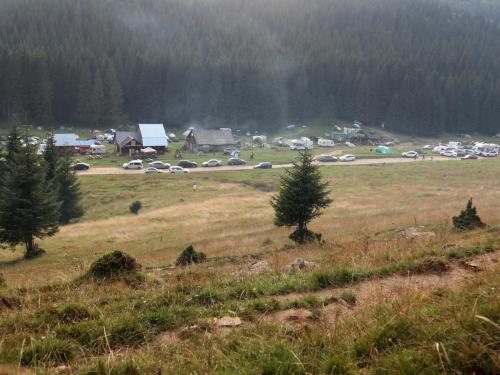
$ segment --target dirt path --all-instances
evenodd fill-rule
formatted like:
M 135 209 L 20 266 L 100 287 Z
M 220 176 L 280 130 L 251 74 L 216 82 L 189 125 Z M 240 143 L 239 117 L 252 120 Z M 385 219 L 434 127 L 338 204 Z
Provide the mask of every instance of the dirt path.
M 457 289 L 463 286 L 476 274 L 486 271 L 500 270 L 500 256 L 498 251 L 493 253 L 478 256 L 465 261 L 459 261 L 451 263 L 448 271 L 440 274 L 425 274 L 405 276 L 396 275 L 381 279 L 369 280 L 357 283 L 350 287 L 332 288 L 314 292 L 295 293 L 274 297 L 280 301 L 289 301 L 308 296 L 312 296 L 324 298 L 331 297 L 338 297 L 337 302 L 333 302 L 321 308 L 320 321 L 325 324 L 333 325 L 339 322 L 346 316 L 381 303 L 389 303 L 409 293 L 428 291 L 433 291 L 441 289 Z M 179 340 L 188 339 L 191 335 L 201 333 L 209 337 L 215 335 L 223 335 L 240 326 L 250 326 L 255 323 L 243 322 L 231 327 L 218 325 L 216 318 L 210 328 L 197 326 L 185 327 L 176 330 L 163 333 L 159 338 L 160 343 L 166 345 L 174 343 Z M 269 314 L 263 314 L 256 320 L 260 322 L 294 326 L 305 326 L 314 322 L 314 317 L 311 311 L 301 308 L 293 308 Z M 356 298 L 355 304 L 348 304 L 339 298 L 342 292 L 353 292 Z
M 482 271 L 500 269 L 499 254 L 496 252 L 479 256 L 463 262 L 454 262 L 449 265 L 449 271 L 439 274 L 425 274 L 404 276 L 396 275 L 381 279 L 370 280 L 354 284 L 350 287 L 334 288 L 308 293 L 295 293 L 277 297 L 278 300 L 287 301 L 306 296 L 314 296 L 319 298 L 340 297 L 343 292 L 352 292 L 356 297 L 356 303 L 351 305 L 341 300 L 330 304 L 322 308 L 322 320 L 329 323 L 336 323 L 347 314 L 353 313 L 361 309 L 384 303 L 389 303 L 406 294 L 410 293 L 443 289 L 456 289 L 463 286 L 475 274 Z M 287 324 L 305 324 L 312 319 L 312 315 L 309 311 L 302 309 L 289 309 L 265 316 L 262 316 L 261 321 L 270 322 L 277 322 Z
M 368 165 L 390 164 L 405 163 L 426 162 L 424 161 L 432 162 L 428 159 L 424 160 L 420 159 L 415 160 L 407 158 L 379 158 L 375 159 L 359 159 L 352 162 L 320 163 L 317 164 L 330 167 L 339 166 Z M 86 171 L 77 172 L 78 175 L 116 175 L 139 174 L 144 174 L 144 170 L 126 170 L 122 168 L 114 167 L 96 167 Z M 191 173 L 223 172 L 227 171 L 250 170 L 254 167 L 250 165 L 244 166 L 225 166 L 210 168 L 204 168 L 202 167 L 190 169 Z M 432 161 L 445 161 L 458 160 L 451 158 L 439 157 L 435 156 Z M 273 169 L 287 168 L 292 166 L 292 164 L 282 164 L 278 165 L 273 165 Z

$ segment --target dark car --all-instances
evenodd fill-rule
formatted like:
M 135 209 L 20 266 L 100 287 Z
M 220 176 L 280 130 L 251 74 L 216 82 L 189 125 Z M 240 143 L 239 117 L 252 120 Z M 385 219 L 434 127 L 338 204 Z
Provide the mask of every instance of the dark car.
M 198 167 L 198 164 L 195 162 L 187 160 L 180 160 L 177 165 L 184 168 L 194 168 Z
M 78 171 L 88 170 L 90 167 L 90 165 L 86 163 L 79 162 L 75 164 L 72 167 L 73 170 Z
M 272 168 L 272 164 L 269 162 L 262 162 L 254 166 L 254 169 L 270 169 Z
M 227 165 L 233 166 L 242 165 L 246 165 L 246 161 L 241 159 L 235 158 L 231 158 L 229 159 L 228 160 Z

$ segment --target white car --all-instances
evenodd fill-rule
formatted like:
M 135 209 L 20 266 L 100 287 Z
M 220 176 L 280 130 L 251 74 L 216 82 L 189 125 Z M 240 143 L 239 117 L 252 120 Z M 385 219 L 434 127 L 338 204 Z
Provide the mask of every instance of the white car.
M 441 156 L 450 157 L 456 158 L 457 157 L 457 153 L 455 151 L 449 150 L 443 150 L 445 151 L 441 151 L 440 154 Z
M 148 166 L 153 167 L 159 169 L 168 169 L 172 166 L 168 163 L 165 163 L 161 161 L 154 161 L 148 164 L 150 165 Z
M 402 155 L 403 157 L 410 158 L 416 158 L 418 157 L 418 153 L 415 151 L 409 151 L 407 152 L 403 152 Z
M 189 169 L 178 166 L 173 166 L 171 167 L 170 168 L 170 173 L 189 173 L 190 171 Z
M 497 157 L 498 155 L 498 153 L 493 151 L 486 151 L 488 152 L 483 152 L 481 155 L 484 157 Z
M 143 164 L 142 160 L 133 160 L 131 161 L 122 165 L 124 169 L 141 169 L 143 168 Z
M 347 154 L 342 156 L 339 158 L 339 161 L 344 162 L 349 162 L 357 160 L 355 159 L 357 158 L 353 155 L 351 154 Z
M 422 148 L 422 149 L 427 150 L 432 150 L 433 148 L 433 146 L 431 145 L 424 145 Z
M 217 167 L 222 165 L 222 162 L 220 160 L 214 159 L 212 159 L 202 163 L 202 166 L 205 167 Z
M 160 173 L 162 172 L 158 169 L 154 167 L 149 167 L 144 170 L 144 173 L 149 174 L 155 174 Z

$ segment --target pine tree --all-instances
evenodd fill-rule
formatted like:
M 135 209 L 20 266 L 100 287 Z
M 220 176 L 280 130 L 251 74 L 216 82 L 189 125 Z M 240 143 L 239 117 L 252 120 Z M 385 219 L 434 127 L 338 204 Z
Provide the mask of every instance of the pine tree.
M 46 125 L 52 118 L 52 87 L 48 68 L 46 62 L 42 61 L 35 64 L 33 71 L 33 80 L 30 86 L 31 96 L 31 117 L 37 125 Z
M 92 120 L 93 115 L 92 114 L 93 109 L 90 99 L 92 95 L 92 80 L 91 73 L 89 68 L 86 64 L 81 70 L 79 82 L 78 87 L 78 92 L 76 108 L 76 121 L 80 124 L 85 125 L 89 124 Z
M 476 206 L 473 207 L 472 198 L 470 198 L 465 209 L 461 211 L 459 215 L 452 218 L 453 223 L 455 228 L 459 230 L 470 230 L 483 227 L 485 225 L 477 214 Z
M 92 125 L 96 125 L 99 126 L 101 122 L 103 117 L 104 101 L 104 90 L 102 78 L 100 72 L 96 71 L 93 82 L 91 95 L 88 99 L 90 103 L 91 114 L 90 118 Z
M 124 118 L 123 111 L 123 92 L 112 64 L 108 62 L 103 79 L 105 90 L 103 110 L 103 122 L 111 126 L 117 125 Z
M 12 247 L 22 243 L 26 248 L 25 257 L 29 258 L 39 255 L 40 251 L 34 239 L 54 235 L 58 230 L 59 204 L 50 184 L 46 184 L 46 172 L 43 164 L 39 163 L 34 146 L 29 145 L 26 139 L 26 146 L 14 154 L 12 160 L 8 161 L 7 172 L 4 177 L 4 182 L 0 188 L 0 243 L 5 243 Z
M 71 167 L 71 160 L 68 154 L 67 154 L 60 160 L 55 179 L 55 183 L 57 190 L 57 195 L 61 205 L 60 207 L 59 222 L 62 224 L 68 224 L 71 220 L 83 216 L 84 210 L 80 203 L 81 195 L 80 186 L 74 171 Z
M 52 182 L 55 178 L 58 166 L 58 162 L 59 158 L 55 144 L 53 134 L 48 134 L 47 141 L 45 150 L 43 155 L 46 165 L 46 178 L 48 182 Z
M 332 201 L 329 197 L 328 183 L 323 181 L 318 166 L 313 165 L 313 155 L 307 150 L 299 154 L 298 161 L 294 162 L 293 167 L 287 170 L 281 178 L 281 184 L 279 192 L 271 199 L 271 204 L 275 211 L 275 225 L 280 226 L 296 227 L 295 231 L 290 235 L 290 239 L 300 244 L 306 243 L 316 239 L 320 239 L 320 234 L 316 234 L 308 229 L 307 226 L 312 220 L 322 215 L 322 210 L 328 207 Z

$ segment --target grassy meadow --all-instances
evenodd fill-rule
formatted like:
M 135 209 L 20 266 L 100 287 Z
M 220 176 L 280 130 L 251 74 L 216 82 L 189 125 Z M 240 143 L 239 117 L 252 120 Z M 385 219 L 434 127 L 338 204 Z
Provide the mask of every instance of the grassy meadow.
M 190 175 L 138 175 L 80 176 L 86 214 L 79 222 L 62 227 L 58 235 L 39 241 L 46 254 L 33 260 L 23 260 L 21 250 L 0 252 L 0 273 L 4 275 L 6 287 L 0 287 L 0 373 L 157 374 L 385 374 L 496 373 L 500 368 L 498 356 L 500 338 L 499 267 L 496 257 L 500 246 L 500 160 L 426 162 L 320 169 L 329 182 L 334 202 L 310 228 L 323 234 L 324 244 L 295 247 L 288 239 L 289 230 L 275 227 L 269 200 L 278 187 L 282 170 L 250 170 Z M 94 260 L 115 249 L 131 254 L 142 266 L 139 279 L 133 272 L 121 281 L 99 282 L 81 278 Z M 470 196 L 487 227 L 469 232 L 456 232 L 451 226 L 451 218 L 463 209 Z M 173 267 L 178 254 L 190 244 L 207 254 L 207 263 L 185 267 Z M 299 256 L 316 265 L 301 272 L 289 272 L 286 266 Z M 432 237 L 406 238 L 399 232 L 411 226 L 435 233 Z M 213 320 L 226 316 L 242 318 L 242 325 L 233 329 L 216 325 Z M 137 216 L 127 210 L 133 200 L 140 200 L 144 207 Z M 260 271 L 253 268 L 256 262 L 265 262 L 266 268 Z M 191 189 L 193 181 L 199 186 L 195 193 Z

